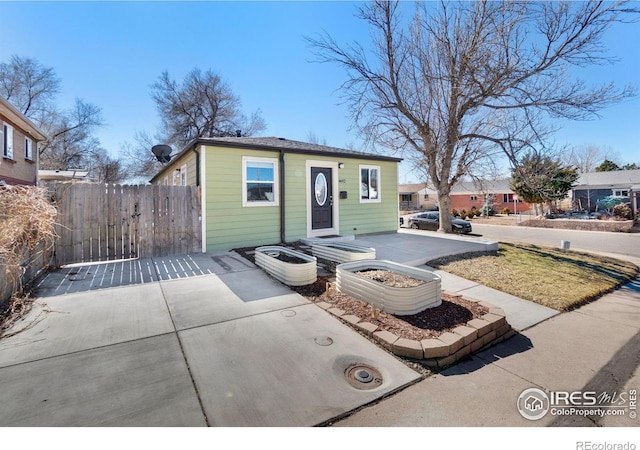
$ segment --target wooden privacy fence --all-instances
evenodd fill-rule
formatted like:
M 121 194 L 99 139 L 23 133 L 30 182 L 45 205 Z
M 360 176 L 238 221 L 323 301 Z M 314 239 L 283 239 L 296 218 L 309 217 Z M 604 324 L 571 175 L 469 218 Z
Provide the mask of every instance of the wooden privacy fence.
M 200 205 L 197 186 L 125 185 L 115 185 L 53 182 L 46 184 L 58 210 L 57 225 L 56 229 L 58 237 L 54 246 L 53 263 L 58 266 L 63 264 L 182 254 L 201 251 Z

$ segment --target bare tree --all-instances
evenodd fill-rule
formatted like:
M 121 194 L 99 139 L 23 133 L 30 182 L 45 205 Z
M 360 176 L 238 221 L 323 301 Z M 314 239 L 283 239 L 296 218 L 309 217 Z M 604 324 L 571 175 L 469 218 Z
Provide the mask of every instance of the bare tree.
M 610 148 L 599 147 L 595 145 L 584 145 L 572 147 L 562 154 L 563 162 L 576 168 L 580 174 L 594 172 L 597 166 L 602 163 L 605 159 L 615 160 L 619 160 L 614 151 Z
M 0 94 L 27 117 L 37 120 L 42 120 L 53 108 L 53 102 L 60 89 L 61 81 L 56 75 L 53 69 L 42 66 L 39 62 L 33 59 L 12 55 L 9 62 L 0 63 Z
M 254 135 L 267 128 L 258 110 L 248 117 L 242 113 L 239 97 L 234 94 L 230 86 L 217 75 L 210 70 L 203 73 L 197 68 L 187 74 L 182 83 L 175 82 L 166 71 L 162 73 L 157 81 L 151 85 L 152 97 L 156 104 L 161 119 L 164 138 L 164 142 L 181 148 L 194 138 L 203 137 L 235 136 L 237 131 L 246 136 Z
M 328 141 L 325 137 L 319 138 L 313 131 L 309 131 L 307 134 L 306 138 L 307 142 L 318 145 L 322 145 L 326 146 L 328 145 Z
M 94 133 L 97 128 L 103 125 L 103 121 L 100 108 L 77 98 L 72 108 L 65 111 L 60 109 L 55 102 L 61 83 L 54 70 L 43 66 L 36 60 L 13 55 L 8 63 L 0 63 L 0 94 L 43 130 L 49 139 L 39 144 L 40 168 L 48 169 L 87 168 L 96 167 L 96 161 L 105 160 L 100 156 L 105 153 Z
M 544 151 L 553 128 L 547 125 L 549 118 L 585 119 L 595 116 L 599 109 L 634 94 L 631 88 L 618 89 L 613 84 L 591 87 L 569 76 L 570 67 L 612 63 L 612 59 L 604 55 L 601 42 L 603 34 L 615 22 L 621 22 L 637 12 L 626 6 L 626 2 L 521 2 L 504 1 L 418 2 L 412 19 L 404 22 L 400 13 L 402 2 L 377 0 L 368 3 L 359 10 L 359 17 L 369 24 L 373 38 L 371 49 L 356 43 L 343 47 L 327 34 L 309 40 L 321 62 L 337 63 L 346 69 L 348 76 L 341 88 L 356 126 L 368 140 L 397 150 L 417 153 L 437 193 L 441 212 L 440 231 L 450 232 L 450 190 L 479 161 L 501 152 L 507 155 L 512 166 L 517 168 L 519 159 L 525 151 Z
M 96 155 L 92 162 L 93 164 L 89 169 L 91 178 L 101 183 L 122 183 L 127 177 L 125 170 L 121 161 L 112 157 L 106 152 L 101 152 Z
M 158 172 L 162 169 L 163 165 L 155 157 L 150 149 L 159 142 L 163 142 L 164 138 L 158 135 L 151 135 L 149 132 L 143 131 L 141 132 L 136 132 L 133 137 L 133 142 L 126 142 L 122 144 L 121 151 L 121 157 L 126 163 L 127 181 L 133 183 L 146 183 Z
M 103 124 L 100 108 L 92 104 L 76 99 L 74 106 L 67 111 L 52 110 L 40 121 L 39 125 L 50 138 L 46 141 L 40 144 L 39 149 L 41 167 L 47 169 L 88 168 L 93 166 L 96 156 L 106 151 L 101 147 L 100 142 L 94 135 L 94 131 Z

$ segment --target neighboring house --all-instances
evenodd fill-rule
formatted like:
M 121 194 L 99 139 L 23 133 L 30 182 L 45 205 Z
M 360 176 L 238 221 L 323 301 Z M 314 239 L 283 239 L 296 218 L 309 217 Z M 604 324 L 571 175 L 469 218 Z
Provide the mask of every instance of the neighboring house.
M 629 199 L 635 218 L 640 204 L 640 170 L 617 170 L 619 171 L 594 172 L 582 174 L 578 179 L 572 189 L 573 206 L 581 210 L 595 211 L 597 208 L 598 201 L 610 196 L 624 197 Z
M 424 182 L 419 184 L 403 184 L 398 186 L 399 202 L 399 207 L 401 211 L 418 210 L 436 210 L 438 206 L 437 195 L 435 190 L 428 188 Z
M 3 98 L 0 98 L 0 148 L 2 156 L 0 160 L 0 184 L 13 184 L 36 185 L 38 180 L 39 155 L 37 143 L 48 139 L 43 132 L 25 116 Z
M 401 159 L 272 137 L 197 138 L 174 157 L 151 181 L 155 184 L 199 186 L 202 204 L 202 218 L 203 252 L 286 242 L 293 242 L 302 238 L 393 231 L 398 229 L 398 165 Z
M 42 181 L 66 181 L 81 182 L 92 181 L 88 176 L 89 172 L 87 170 L 77 169 L 71 169 L 67 170 L 38 170 L 39 178 Z
M 499 179 L 501 180 L 462 181 L 455 185 L 450 193 L 451 203 L 451 208 L 458 211 L 465 210 L 469 211 L 474 207 L 479 210 L 486 206 L 491 207 L 496 213 L 500 213 L 504 208 L 508 208 L 511 213 L 522 213 L 527 212 L 532 208 L 531 204 L 522 201 L 509 186 L 511 181 L 510 179 Z

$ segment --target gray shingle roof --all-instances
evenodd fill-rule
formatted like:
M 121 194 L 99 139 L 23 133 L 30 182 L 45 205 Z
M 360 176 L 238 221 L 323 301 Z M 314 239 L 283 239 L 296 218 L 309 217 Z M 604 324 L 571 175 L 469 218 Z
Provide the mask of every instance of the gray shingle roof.
M 200 145 L 222 146 L 227 147 L 271 151 L 285 150 L 294 153 L 300 153 L 314 155 L 332 155 L 336 157 L 351 158 L 358 158 L 383 161 L 400 162 L 401 158 L 392 157 L 379 154 L 368 153 L 339 148 L 274 137 L 216 137 L 214 138 L 198 138 L 193 140 L 183 149 L 177 154 L 173 156 L 171 162 L 158 172 L 154 176 L 150 181 L 153 182 L 160 176 L 174 166 L 176 161 L 193 149 Z
M 198 143 L 216 145 L 236 146 L 269 150 L 278 150 L 282 149 L 294 152 L 316 154 L 333 154 L 341 156 L 348 157 L 384 160 L 398 162 L 403 159 L 379 154 L 368 153 L 335 147 L 303 142 L 276 137 L 218 137 L 214 138 L 201 138 L 197 140 Z
M 507 178 L 508 179 L 490 180 L 484 180 L 480 182 L 461 181 L 454 186 L 451 191 L 451 194 L 473 194 L 485 192 L 494 194 L 509 193 L 513 193 L 513 190 L 509 186 L 511 179 Z
M 412 194 L 416 193 L 425 188 L 429 190 L 428 185 L 425 183 L 419 183 L 415 184 L 399 184 L 398 189 L 400 194 Z
M 593 172 L 582 174 L 578 179 L 573 189 L 585 189 L 589 188 L 593 189 L 598 188 L 629 188 L 632 186 L 640 185 L 640 170 L 618 170 L 620 171 L 597 172 Z

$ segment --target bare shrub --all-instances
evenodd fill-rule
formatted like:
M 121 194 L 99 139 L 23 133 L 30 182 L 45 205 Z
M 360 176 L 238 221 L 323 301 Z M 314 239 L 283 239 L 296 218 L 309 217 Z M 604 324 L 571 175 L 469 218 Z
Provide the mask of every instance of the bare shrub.
M 22 292 L 22 276 L 31 263 L 29 257 L 37 251 L 38 246 L 42 246 L 42 251 L 46 251 L 53 243 L 55 232 L 54 228 L 57 211 L 48 198 L 46 189 L 33 186 L 2 186 L 0 190 L 0 228 L 2 232 L 0 236 L 0 268 L 3 272 L 0 293 L 5 291 L 10 285 L 14 286 L 13 291 L 14 296 Z
M 614 217 L 623 219 L 628 220 L 632 219 L 632 211 L 629 205 L 625 203 L 621 203 L 619 204 L 614 206 L 613 209 L 613 213 Z

